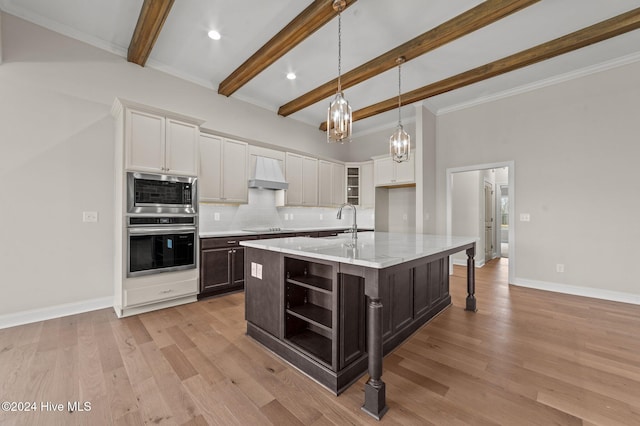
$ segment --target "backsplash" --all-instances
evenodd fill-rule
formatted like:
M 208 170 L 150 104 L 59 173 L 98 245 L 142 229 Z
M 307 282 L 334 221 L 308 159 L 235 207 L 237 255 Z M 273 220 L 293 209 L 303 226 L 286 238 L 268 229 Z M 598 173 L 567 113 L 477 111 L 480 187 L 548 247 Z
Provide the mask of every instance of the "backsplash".
M 314 207 L 275 207 L 275 191 L 255 189 L 249 189 L 249 204 L 238 205 L 199 203 L 199 233 L 219 232 L 239 230 L 250 228 L 260 228 L 277 227 L 285 229 L 344 227 L 350 227 L 352 222 L 352 209 L 344 209 L 341 221 L 336 218 L 338 208 Z M 358 228 L 365 228 L 374 229 L 374 208 L 357 208 L 357 214 Z

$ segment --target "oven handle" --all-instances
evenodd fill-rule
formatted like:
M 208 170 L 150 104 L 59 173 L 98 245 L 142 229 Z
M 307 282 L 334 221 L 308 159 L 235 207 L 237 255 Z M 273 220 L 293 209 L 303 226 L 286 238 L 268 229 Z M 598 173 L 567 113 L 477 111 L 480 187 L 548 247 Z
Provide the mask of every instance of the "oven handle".
M 171 233 L 178 234 L 187 234 L 196 232 L 196 227 L 162 227 L 158 228 L 140 227 L 129 227 L 128 231 L 130 235 L 158 235 Z

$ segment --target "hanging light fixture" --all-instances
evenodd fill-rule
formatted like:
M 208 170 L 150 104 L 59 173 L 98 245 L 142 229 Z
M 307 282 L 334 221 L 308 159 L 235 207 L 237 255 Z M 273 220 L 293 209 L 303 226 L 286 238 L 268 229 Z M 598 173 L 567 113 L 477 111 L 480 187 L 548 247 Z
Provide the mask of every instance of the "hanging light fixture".
M 390 138 L 390 153 L 394 161 L 399 162 L 408 161 L 410 153 L 410 135 L 404 131 L 401 121 L 401 66 L 405 59 L 404 57 L 400 57 L 395 61 L 398 65 L 398 125 Z
M 341 87 L 341 13 L 344 9 L 346 5 L 346 0 L 334 0 L 332 5 L 334 10 L 338 13 L 338 83 L 336 96 L 328 108 L 327 123 L 327 143 L 342 143 L 351 141 L 352 127 L 352 114 L 350 105 L 343 95 Z

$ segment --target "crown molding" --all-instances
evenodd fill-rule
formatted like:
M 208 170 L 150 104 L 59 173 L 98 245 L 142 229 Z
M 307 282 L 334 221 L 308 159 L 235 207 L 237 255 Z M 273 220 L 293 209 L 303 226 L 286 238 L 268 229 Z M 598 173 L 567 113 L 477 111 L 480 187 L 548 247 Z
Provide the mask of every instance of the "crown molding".
M 488 95 L 469 101 L 442 108 L 437 109 L 436 115 L 442 115 L 502 99 L 532 91 L 601 72 L 637 62 L 640 62 L 640 52 L 636 52 L 622 57 L 607 61 L 555 76 L 534 82 L 525 84 L 514 88 Z

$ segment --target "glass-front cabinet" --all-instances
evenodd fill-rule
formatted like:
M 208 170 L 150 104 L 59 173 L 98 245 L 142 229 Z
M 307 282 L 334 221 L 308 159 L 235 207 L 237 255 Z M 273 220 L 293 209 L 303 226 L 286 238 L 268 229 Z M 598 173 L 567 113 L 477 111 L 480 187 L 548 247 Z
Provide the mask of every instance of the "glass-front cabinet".
M 359 205 L 360 203 L 359 193 L 360 185 L 360 167 L 347 167 L 347 185 L 346 190 L 347 202 L 348 202 L 354 205 Z

